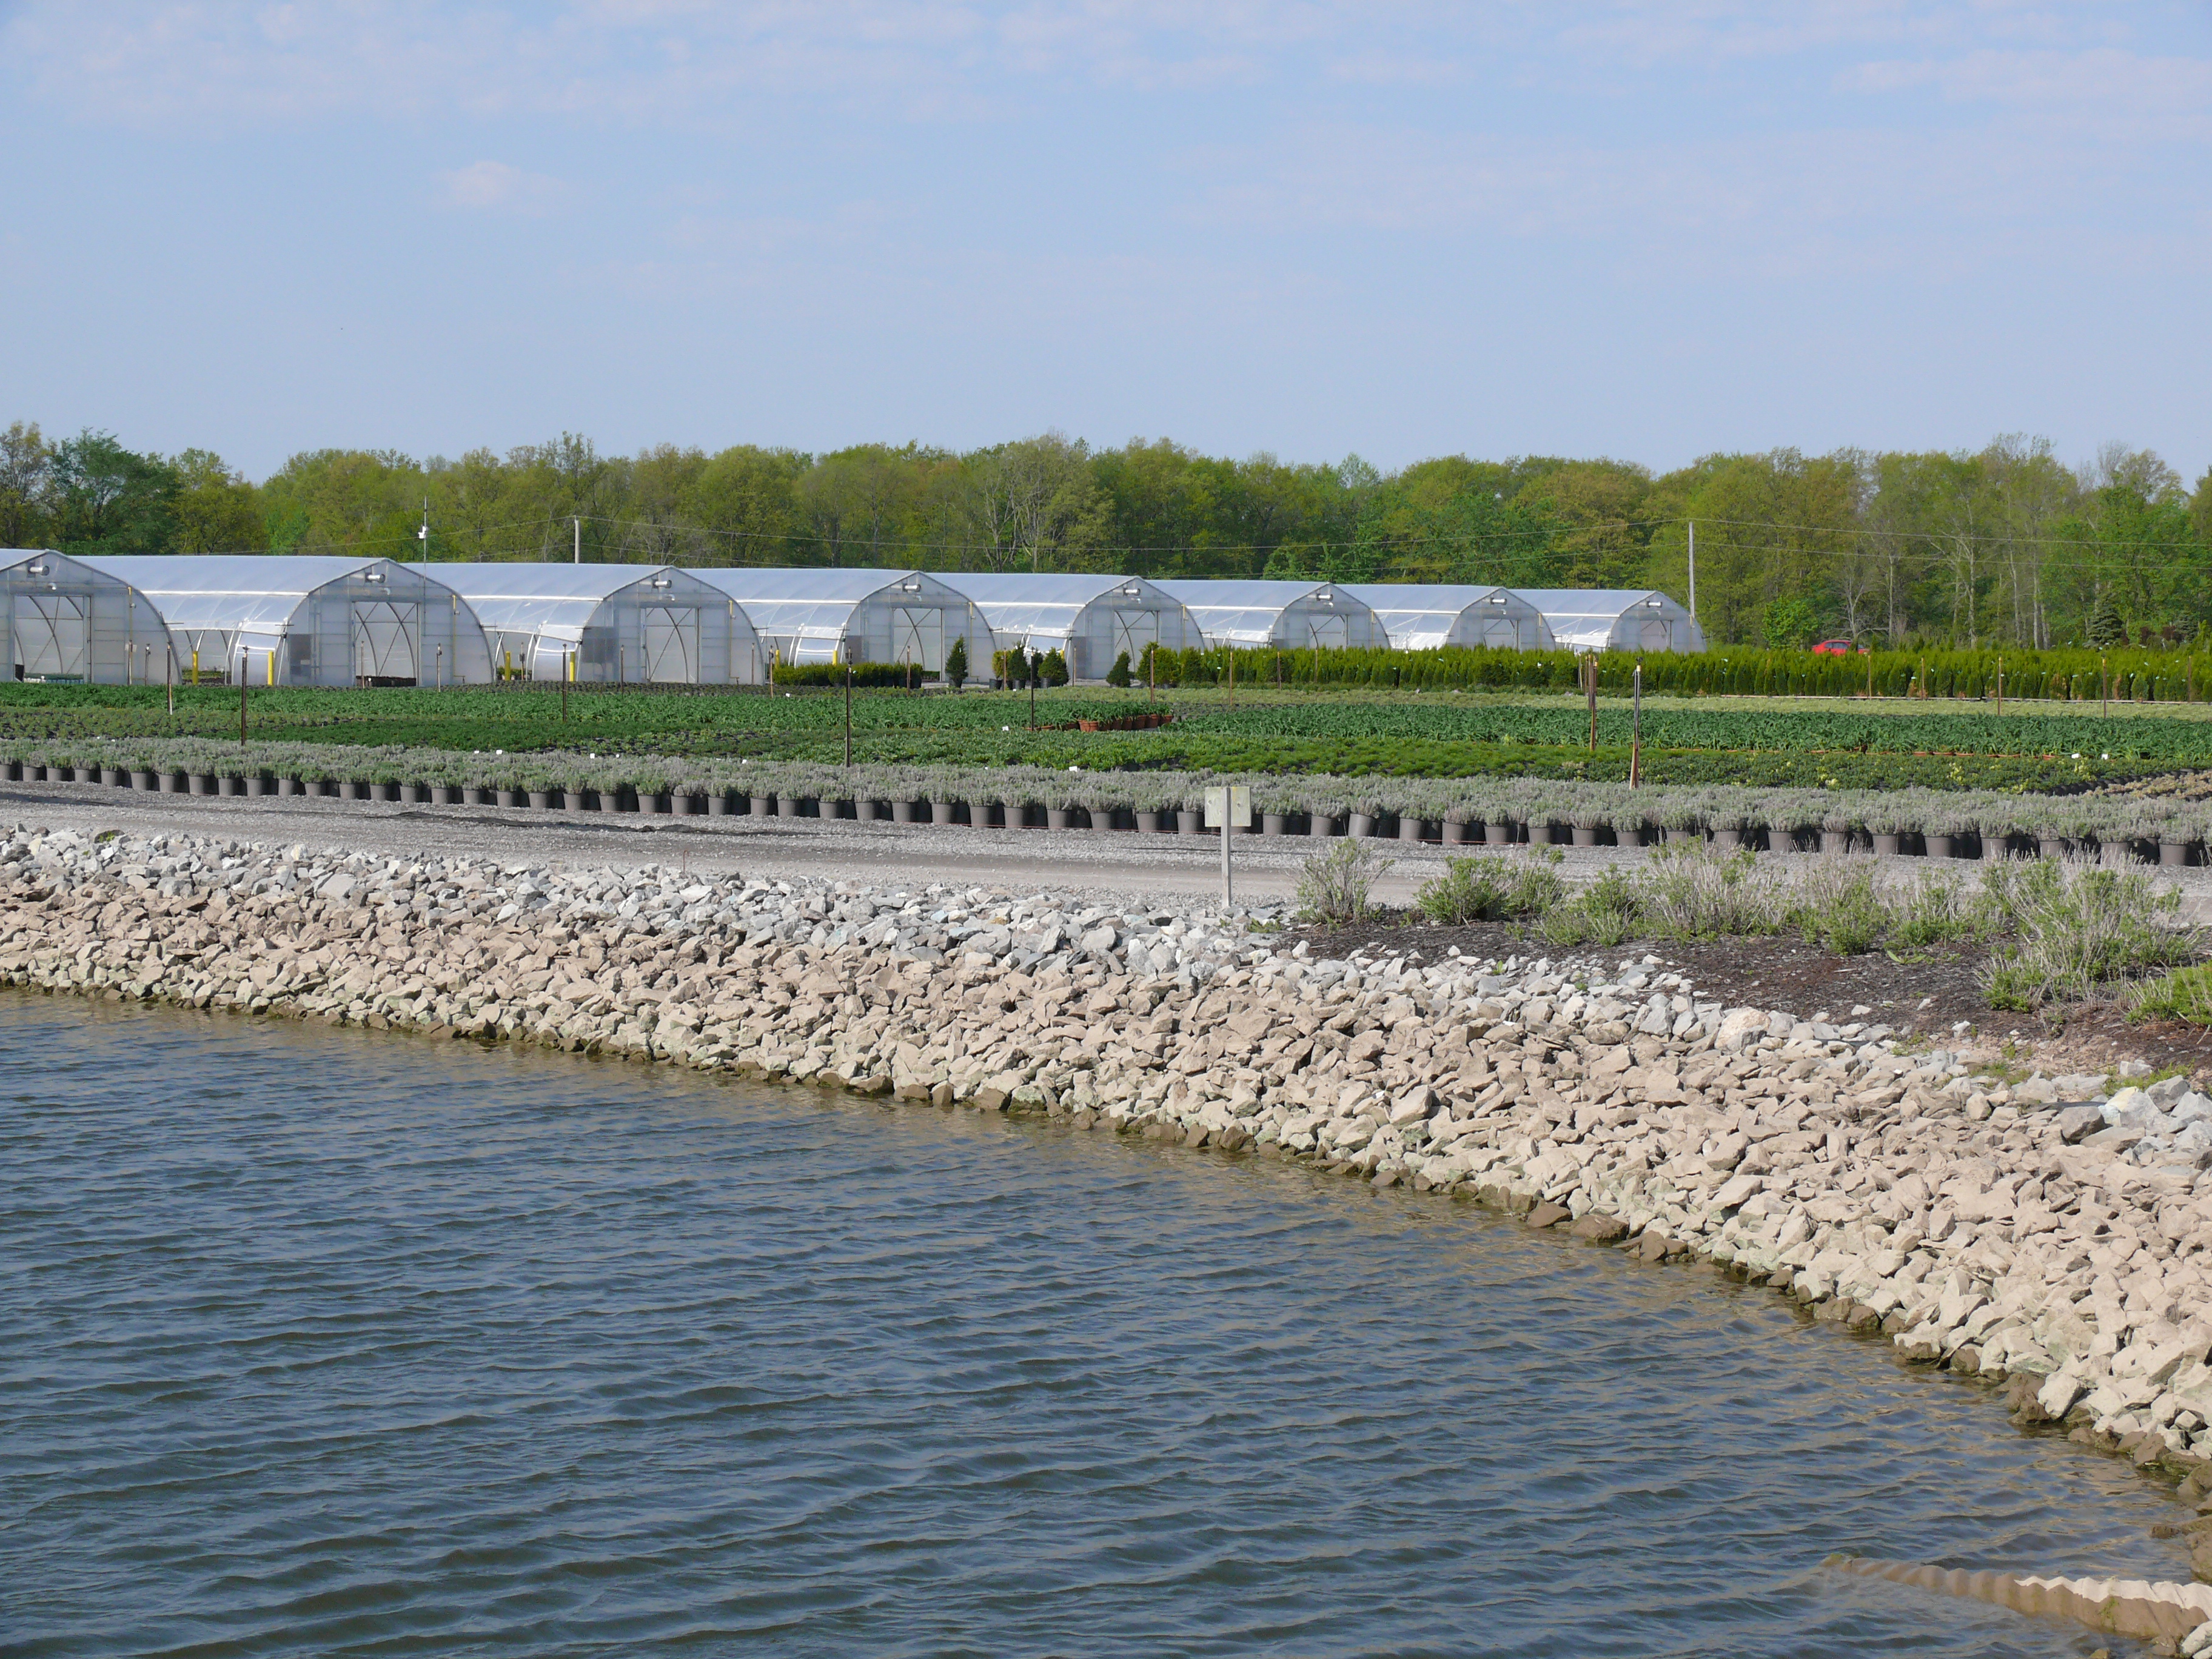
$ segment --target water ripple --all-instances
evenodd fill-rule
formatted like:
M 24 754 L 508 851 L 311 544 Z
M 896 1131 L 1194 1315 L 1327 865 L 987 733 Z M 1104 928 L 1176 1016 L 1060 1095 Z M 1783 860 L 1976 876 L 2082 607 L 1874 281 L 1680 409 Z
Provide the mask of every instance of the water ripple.
M 554 1056 L 0 994 L 0 1655 L 917 1654 L 2052 1655 L 2087 1653 L 2086 1634 L 1817 1567 L 1838 1548 L 1972 1566 L 2186 1576 L 2179 1548 L 2147 1538 L 2173 1503 L 2080 1447 L 2016 1437 L 1987 1400 L 1698 1270 L 1659 1270 L 1438 1201 L 1036 1124 L 942 1115 Z

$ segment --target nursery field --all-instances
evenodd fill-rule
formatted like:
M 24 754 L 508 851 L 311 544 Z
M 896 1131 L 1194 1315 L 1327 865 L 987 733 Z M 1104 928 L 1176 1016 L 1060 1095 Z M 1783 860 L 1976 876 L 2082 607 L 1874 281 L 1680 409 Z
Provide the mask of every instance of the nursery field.
M 1030 696 L 1022 692 L 856 691 L 850 702 L 854 759 L 866 763 L 1449 778 L 1626 779 L 1633 716 L 1627 699 L 1601 697 L 1595 750 L 1585 701 L 1574 694 L 1243 690 L 1178 688 L 1158 694 L 1059 689 Z M 1771 787 L 1990 789 L 2065 793 L 2159 775 L 2212 768 L 2212 705 L 2182 703 L 2028 702 L 1950 699 L 1646 698 L 1641 717 L 1643 777 L 1652 783 L 1753 785 Z M 255 741 L 520 753 L 556 750 L 823 763 L 844 757 L 846 700 L 839 692 L 592 690 L 524 685 L 453 690 L 249 690 L 244 719 Z M 0 739 L 229 738 L 239 735 L 240 694 L 229 688 L 180 688 L 173 714 L 162 689 L 0 684 Z M 1119 720 L 1152 709 L 1173 718 L 1152 730 L 1080 732 L 1077 721 Z

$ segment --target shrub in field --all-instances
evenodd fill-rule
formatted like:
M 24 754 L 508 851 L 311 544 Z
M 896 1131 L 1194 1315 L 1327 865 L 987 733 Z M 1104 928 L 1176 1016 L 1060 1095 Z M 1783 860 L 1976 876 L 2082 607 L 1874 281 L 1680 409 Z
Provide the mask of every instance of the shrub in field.
M 1571 898 L 1547 909 L 1538 926 L 1545 939 L 1562 947 L 1583 946 L 1613 948 L 1643 931 L 1644 884 L 1618 866 L 1610 866 L 1589 885 Z
M 2161 892 L 2148 878 L 2067 860 L 2001 861 L 1984 874 L 1985 890 L 2011 938 L 1995 951 L 1983 974 L 1984 988 L 1993 1006 L 2032 1012 L 2054 1001 L 2086 1001 L 2158 969 L 2191 963 L 2203 949 L 2200 932 L 2177 921 L 2182 896 L 2175 889 Z
M 1119 653 L 1106 677 L 1108 684 L 1124 690 L 1131 685 L 1133 678 L 1130 653 L 1125 650 Z
M 1990 926 L 1990 907 L 1977 896 L 1970 897 L 1957 878 L 1938 871 L 1921 870 L 1900 896 L 1892 901 L 1891 940 L 1897 945 L 1915 948 L 1982 937 Z
M 1787 887 L 1785 919 L 1805 939 L 1839 954 L 1863 953 L 1890 931 L 1895 917 L 1877 882 L 1875 867 L 1869 860 L 1832 855 L 1820 859 L 1799 872 Z
M 1563 901 L 1565 888 L 1555 868 L 1563 860 L 1556 849 L 1543 848 L 1499 856 L 1469 856 L 1447 859 L 1444 873 L 1423 885 L 1416 893 L 1415 904 L 1431 921 L 1452 925 L 1540 915 Z
M 2199 1024 L 2212 1024 L 2212 967 L 2189 967 L 2138 984 L 2125 995 L 2126 1016 L 2132 1022 L 2151 1018 L 2179 1019 Z
M 965 638 L 956 638 L 946 653 L 943 673 L 944 679 L 956 690 L 964 685 L 969 669 Z
M 1342 927 L 1362 921 L 1371 913 L 1371 884 L 1395 862 L 1378 856 L 1366 840 L 1348 837 L 1333 842 L 1326 851 L 1305 860 L 1297 886 L 1297 897 L 1304 912 L 1326 926 Z
M 1643 902 L 1656 933 L 1684 939 L 1771 934 L 1782 928 L 1782 908 L 1776 878 L 1759 866 L 1749 848 L 1729 853 L 1693 844 L 1685 847 L 1655 849 L 1644 872 Z

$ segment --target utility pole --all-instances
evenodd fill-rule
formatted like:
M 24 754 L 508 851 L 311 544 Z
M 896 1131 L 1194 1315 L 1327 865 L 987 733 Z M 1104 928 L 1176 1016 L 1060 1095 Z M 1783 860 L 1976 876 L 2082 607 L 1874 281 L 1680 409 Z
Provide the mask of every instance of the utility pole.
M 573 562 L 577 565 L 580 565 L 580 515 L 572 517 L 572 524 L 574 531 L 573 556 Z
M 421 559 L 427 562 L 428 556 L 428 501 L 427 495 L 423 499 L 422 525 L 417 532 Z
M 1697 621 L 1696 574 L 1695 570 L 1695 531 L 1694 521 L 1689 521 L 1688 527 L 1688 607 L 1693 625 Z

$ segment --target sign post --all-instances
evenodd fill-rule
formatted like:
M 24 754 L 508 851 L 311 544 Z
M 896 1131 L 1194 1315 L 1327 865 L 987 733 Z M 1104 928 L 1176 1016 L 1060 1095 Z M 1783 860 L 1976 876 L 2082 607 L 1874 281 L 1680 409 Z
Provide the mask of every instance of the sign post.
M 1207 828 L 1218 826 L 1221 831 L 1221 853 L 1224 907 L 1233 905 L 1233 883 L 1231 857 L 1231 838 L 1232 828 L 1249 829 L 1251 816 L 1250 789 L 1246 786 L 1228 786 L 1207 788 L 1205 797 L 1205 822 Z

